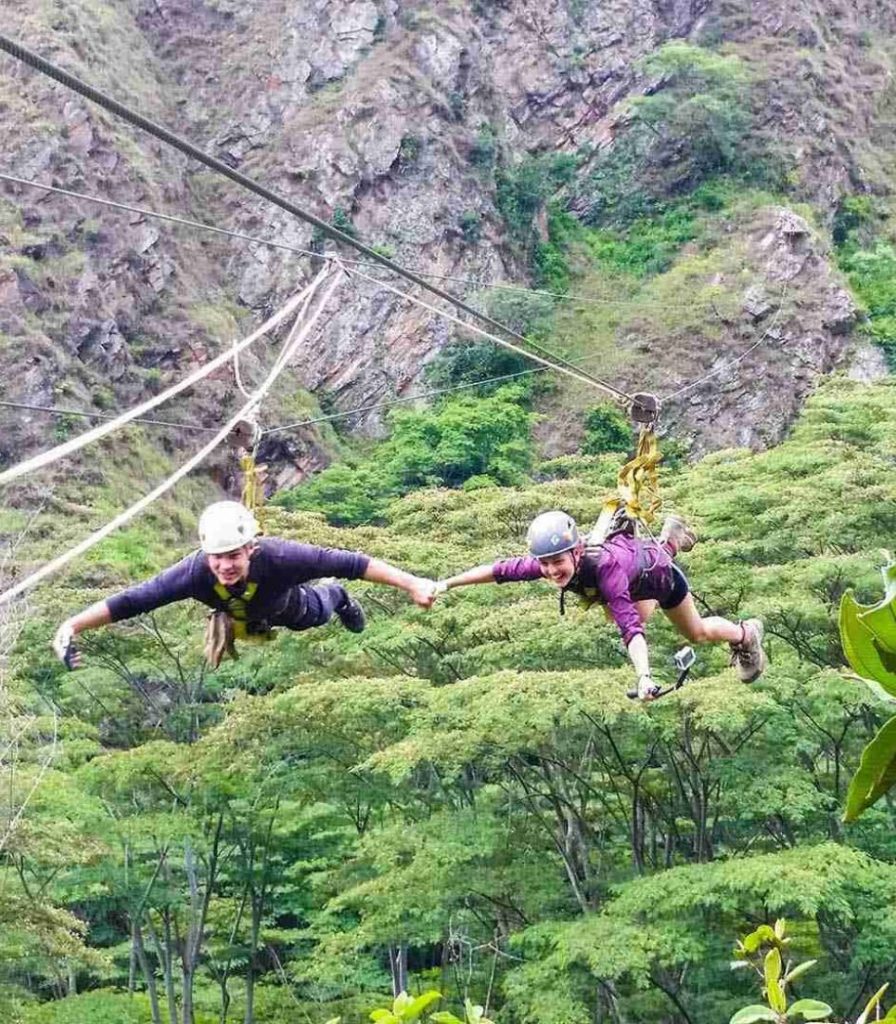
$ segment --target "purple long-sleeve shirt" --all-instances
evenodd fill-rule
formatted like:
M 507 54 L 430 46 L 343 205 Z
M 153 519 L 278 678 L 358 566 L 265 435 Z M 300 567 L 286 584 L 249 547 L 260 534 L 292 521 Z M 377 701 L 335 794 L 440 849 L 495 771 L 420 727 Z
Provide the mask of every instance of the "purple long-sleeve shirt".
M 273 537 L 259 538 L 251 557 L 247 582 L 227 588 L 232 596 L 240 597 L 249 582 L 259 585 L 251 601 L 252 621 L 264 620 L 274 624 L 286 615 L 297 585 L 326 576 L 348 579 L 359 579 L 366 572 L 370 559 L 362 553 L 316 546 Z M 154 577 L 108 598 L 106 602 L 113 621 L 129 618 L 180 600 L 194 599 L 216 610 L 224 610 L 227 604 L 214 590 L 216 579 L 208 565 L 207 557 L 202 551 L 196 551 Z
M 624 535 L 617 535 L 601 546 L 597 552 L 586 551 L 581 560 L 577 574 L 566 589 L 581 595 L 594 598 L 607 605 L 627 647 L 635 635 L 643 635 L 644 631 L 635 603 L 641 600 L 654 599 L 661 602 L 669 596 L 673 585 L 671 557 L 663 547 L 653 541 L 644 541 Z M 496 562 L 492 567 L 496 583 L 539 580 L 545 575 L 537 558 L 529 555 Z

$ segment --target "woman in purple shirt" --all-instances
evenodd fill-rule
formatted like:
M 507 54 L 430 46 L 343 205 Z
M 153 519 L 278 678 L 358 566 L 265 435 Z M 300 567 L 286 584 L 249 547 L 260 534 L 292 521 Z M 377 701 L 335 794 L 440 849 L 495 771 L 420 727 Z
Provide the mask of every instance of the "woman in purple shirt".
M 701 617 L 691 595 L 686 577 L 672 559 L 681 543 L 648 541 L 617 533 L 595 548 L 586 548 L 573 519 L 562 511 L 551 511 L 538 516 L 530 526 L 527 538 L 529 555 L 479 566 L 436 584 L 435 596 L 455 587 L 484 583 L 502 583 L 546 579 L 561 589 L 561 606 L 566 591 L 603 604 L 616 624 L 638 677 L 638 696 L 643 700 L 652 700 L 660 689 L 652 680 L 643 624 L 658 605 L 683 636 L 693 643 L 728 642 L 741 680 L 748 683 L 760 677 L 766 665 L 762 647 L 763 625 L 757 618 L 735 623 L 718 616 Z
M 360 633 L 366 624 L 361 606 L 335 581 L 306 585 L 321 578 L 362 579 L 403 589 L 417 605 L 431 607 L 435 582 L 416 576 L 362 553 L 304 544 L 273 537 L 256 538 L 259 528 L 252 513 L 238 502 L 228 501 L 211 504 L 200 517 L 199 532 L 201 548 L 154 577 L 94 604 L 61 624 L 53 640 L 54 651 L 70 670 L 82 662 L 74 640 L 80 632 L 132 617 L 180 600 L 194 599 L 241 628 L 237 635 L 267 634 L 274 625 L 297 631 L 323 625 L 335 614 L 346 628 Z

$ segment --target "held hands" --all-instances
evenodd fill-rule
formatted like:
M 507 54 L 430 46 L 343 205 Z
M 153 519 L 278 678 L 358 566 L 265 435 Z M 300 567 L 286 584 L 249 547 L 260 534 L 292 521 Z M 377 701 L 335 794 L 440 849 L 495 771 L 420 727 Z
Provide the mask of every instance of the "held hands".
M 417 577 L 408 592 L 414 603 L 423 608 L 431 608 L 437 598 L 447 590 L 447 585 L 445 581 L 435 581 L 430 579 Z
M 69 621 L 65 621 L 59 626 L 52 642 L 53 649 L 56 655 L 63 663 L 67 669 L 72 670 L 80 667 L 82 660 L 80 653 L 75 645 L 75 633 Z
M 408 595 L 417 606 L 428 609 L 431 607 L 435 599 L 435 589 L 437 585 L 433 580 L 421 577 L 414 577 L 413 582 L 407 590 Z

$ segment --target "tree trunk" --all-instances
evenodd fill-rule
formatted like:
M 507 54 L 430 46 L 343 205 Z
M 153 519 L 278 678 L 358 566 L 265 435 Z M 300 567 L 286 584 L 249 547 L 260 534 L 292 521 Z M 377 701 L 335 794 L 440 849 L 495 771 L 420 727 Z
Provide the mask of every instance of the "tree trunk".
M 152 1024 L 161 1024 L 161 1019 L 157 988 L 154 970 L 151 966 L 146 952 L 140 922 L 134 921 L 132 928 L 132 937 L 133 941 L 132 952 L 134 958 L 139 964 L 144 976 L 151 1009 Z
M 179 1024 L 179 1019 L 173 975 L 173 958 L 171 954 L 171 932 L 170 919 L 167 911 L 163 914 L 164 946 L 160 941 L 150 921 L 148 922 L 151 935 L 162 967 L 165 986 L 170 1024 Z
M 263 912 L 264 894 L 263 890 L 259 897 L 253 893 L 251 907 L 250 945 L 246 971 L 245 986 L 245 1007 L 244 1024 L 255 1024 L 254 1015 L 255 954 L 257 950 Z
M 250 955 L 247 967 L 247 973 L 245 981 L 245 1009 L 244 1024 L 255 1024 L 254 1011 L 254 984 L 255 974 L 253 961 L 255 956 Z
M 182 974 L 182 1000 L 183 1024 L 194 1024 L 193 1007 L 193 985 L 194 977 L 192 971 L 184 967 Z
M 136 939 L 134 933 L 134 927 L 132 924 L 132 937 L 129 958 L 128 993 L 130 997 L 134 994 L 136 987 L 136 977 L 137 963 L 138 959 L 136 949 Z
M 398 946 L 389 946 L 389 953 L 390 968 L 392 979 L 393 997 L 396 997 L 403 992 L 407 992 L 408 985 L 407 962 L 407 946 L 403 943 Z
M 189 922 L 181 948 L 183 1024 L 194 1024 L 193 1009 L 193 989 L 195 968 L 200 956 L 204 935 L 204 929 L 212 892 L 215 885 L 224 815 L 218 815 L 213 841 L 209 850 L 204 890 L 200 896 L 194 851 L 188 838 L 184 844 L 184 862 L 190 895 L 189 902 Z

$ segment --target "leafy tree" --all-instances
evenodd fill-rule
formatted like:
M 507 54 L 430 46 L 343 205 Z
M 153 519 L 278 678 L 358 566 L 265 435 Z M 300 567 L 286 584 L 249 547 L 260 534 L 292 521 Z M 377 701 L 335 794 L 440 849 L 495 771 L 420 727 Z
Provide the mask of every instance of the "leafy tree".
M 659 78 L 661 87 L 631 101 L 632 114 L 657 137 L 660 146 L 677 157 L 682 167 L 682 174 L 692 187 L 711 175 L 742 167 L 743 143 L 751 123 L 751 114 L 748 103 L 750 78 L 747 69 L 738 57 L 726 56 L 680 41 L 671 41 L 644 59 L 644 71 Z
M 606 452 L 624 452 L 631 448 L 633 436 L 632 428 L 627 419 L 616 407 L 604 404 L 594 407 L 587 415 L 585 421 L 585 438 L 581 450 L 587 454 L 600 454 Z
M 889 244 L 879 242 L 872 248 L 849 252 L 841 258 L 841 265 L 846 272 L 850 282 L 861 302 L 866 306 L 869 320 L 868 330 L 873 340 L 883 348 L 891 367 L 896 366 L 896 282 L 896 250 Z
M 488 398 L 463 395 L 444 402 L 432 410 L 395 409 L 390 415 L 393 431 L 391 437 L 380 445 L 375 455 L 353 467 L 337 464 L 327 468 L 306 484 L 280 495 L 276 502 L 288 508 L 324 511 L 335 524 L 361 523 L 384 517 L 389 499 L 420 486 L 458 486 L 471 477 L 486 476 L 500 484 L 521 482 L 532 463 L 531 427 L 534 417 L 523 405 L 525 389 L 505 385 Z
M 41 709 L 19 752 L 11 807 L 19 807 L 43 761 L 50 734 L 38 689 L 61 710 L 59 754 L 30 801 L 4 860 L 0 983 L 26 1014 L 77 1014 L 90 1000 L 65 992 L 93 986 L 99 1020 L 129 999 L 145 1021 L 181 1019 L 186 982 L 192 985 L 192 1016 L 276 1024 L 296 1019 L 363 1024 L 372 1005 L 395 1015 L 396 991 L 445 993 L 445 1008 L 421 1014 L 465 1016 L 465 1003 L 509 1024 L 642 1020 L 711 1024 L 757 1002 L 747 970 L 728 970 L 729 936 L 746 921 L 758 931 L 787 915 L 789 945 L 781 963 L 816 960 L 810 993 L 854 1021 L 889 971 L 896 945 L 893 815 L 884 799 L 847 827 L 841 820 L 846 791 L 863 749 L 889 715 L 889 706 L 844 671 L 833 616 L 847 586 L 866 604 L 878 597 L 877 548 L 896 528 L 891 479 L 896 433 L 892 384 L 834 379 L 819 387 L 786 442 L 766 452 L 723 451 L 661 478 L 667 504 L 696 520 L 702 540 L 685 561 L 697 603 L 732 617 L 763 616 L 771 665 L 762 681 L 747 688 L 732 678 L 724 649 L 700 648 L 695 680 L 650 708 L 626 700 L 630 671 L 613 628 L 597 610 L 569 606 L 563 619 L 547 583 L 451 591 L 430 613 L 407 606 L 402 595 L 360 582 L 350 584 L 368 608 L 369 626 L 360 638 L 338 627 L 284 635 L 206 677 L 199 692 L 160 653 L 167 643 L 187 667 L 198 664 L 203 613 L 186 607 L 160 615 L 161 635 L 119 628 L 119 648 L 82 675 L 57 673 L 39 653 L 57 608 L 121 582 L 121 568 L 98 560 L 69 593 L 47 592 L 45 625 L 37 616 L 8 666 L 20 716 Z M 335 527 L 317 512 L 270 508 L 270 533 L 379 554 L 421 573 L 438 575 L 521 552 L 527 522 L 545 508 L 564 507 L 585 524 L 595 519 L 618 470 L 618 457 L 580 456 L 561 460 L 546 480 L 471 490 L 428 487 L 387 499 L 384 526 Z M 452 410 L 410 415 L 399 445 L 376 448 L 380 472 L 392 457 L 409 479 L 431 478 L 492 446 L 488 471 L 529 414 L 521 402 L 495 395 Z M 80 926 L 61 947 L 42 943 L 32 914 L 44 905 Z M 679 639 L 661 620 L 647 626 L 655 671 L 661 678 Z M 136 690 L 150 679 L 169 713 L 155 716 Z M 172 552 L 156 542 L 141 555 L 160 567 Z M 788 1011 L 804 992 L 802 977 L 787 988 Z

